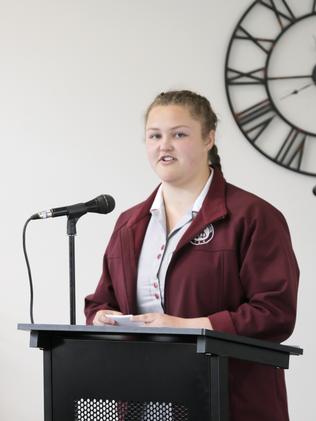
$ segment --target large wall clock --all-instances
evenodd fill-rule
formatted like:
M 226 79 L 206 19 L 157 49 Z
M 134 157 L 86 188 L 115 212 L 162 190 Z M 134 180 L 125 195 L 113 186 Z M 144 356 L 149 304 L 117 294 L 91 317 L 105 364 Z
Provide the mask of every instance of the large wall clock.
M 225 72 L 225 85 L 230 108 L 239 127 L 250 143 L 265 156 L 281 166 L 300 173 L 316 176 L 316 0 L 259 0 L 253 2 L 242 16 L 233 32 L 226 55 Z

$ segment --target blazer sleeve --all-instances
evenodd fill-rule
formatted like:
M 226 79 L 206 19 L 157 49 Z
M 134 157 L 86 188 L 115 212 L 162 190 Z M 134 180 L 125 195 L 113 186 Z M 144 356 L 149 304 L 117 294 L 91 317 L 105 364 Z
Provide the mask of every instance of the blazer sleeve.
M 115 295 L 108 267 L 107 258 L 107 253 L 105 253 L 103 260 L 103 271 L 96 289 L 94 293 L 89 295 L 85 299 L 85 311 L 86 321 L 87 325 L 92 324 L 94 318 L 97 311 L 102 310 L 108 309 L 113 310 L 120 311 Z
M 118 302 L 115 292 L 109 267 L 109 256 L 116 253 L 120 250 L 120 245 L 118 239 L 118 234 L 123 222 L 124 224 L 124 219 L 121 214 L 116 223 L 111 237 L 104 254 L 102 272 L 99 282 L 94 293 L 89 295 L 85 299 L 85 304 L 84 311 L 86 318 L 86 324 L 92 324 L 96 313 L 100 310 L 110 310 L 121 311 Z
M 288 338 L 294 329 L 296 314 L 297 292 L 299 276 L 299 271 L 297 263 L 292 247 L 289 231 L 285 220 L 282 214 L 266 202 L 250 209 L 241 223 L 242 229 L 240 244 L 240 272 L 239 277 L 245 296 L 244 302 L 236 309 L 222 311 L 209 316 L 213 329 L 229 333 L 281 342 Z

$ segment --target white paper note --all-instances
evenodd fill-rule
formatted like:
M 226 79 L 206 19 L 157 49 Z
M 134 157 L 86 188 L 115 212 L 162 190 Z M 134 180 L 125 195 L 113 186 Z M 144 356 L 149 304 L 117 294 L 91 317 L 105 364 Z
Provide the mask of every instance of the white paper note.
M 113 320 L 115 320 L 118 326 L 133 327 L 143 327 L 146 325 L 142 322 L 136 321 L 132 321 L 132 315 L 118 315 L 106 314 L 106 317 L 110 318 Z

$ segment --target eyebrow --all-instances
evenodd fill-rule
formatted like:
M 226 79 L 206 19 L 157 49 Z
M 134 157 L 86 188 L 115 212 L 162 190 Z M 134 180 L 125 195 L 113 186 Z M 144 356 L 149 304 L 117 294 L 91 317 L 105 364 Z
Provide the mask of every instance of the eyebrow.
M 189 128 L 190 130 L 190 127 L 186 125 L 180 125 L 172 127 L 171 128 L 170 130 L 174 130 L 180 128 Z M 146 129 L 146 131 L 153 130 L 160 130 L 160 128 L 150 127 Z

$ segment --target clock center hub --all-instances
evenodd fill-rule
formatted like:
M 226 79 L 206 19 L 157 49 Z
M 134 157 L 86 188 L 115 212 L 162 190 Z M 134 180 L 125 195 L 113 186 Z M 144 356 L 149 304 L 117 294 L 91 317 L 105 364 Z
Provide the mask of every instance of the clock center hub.
M 316 64 L 313 69 L 312 76 L 313 81 L 316 86 Z

